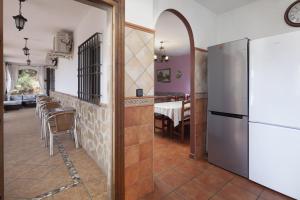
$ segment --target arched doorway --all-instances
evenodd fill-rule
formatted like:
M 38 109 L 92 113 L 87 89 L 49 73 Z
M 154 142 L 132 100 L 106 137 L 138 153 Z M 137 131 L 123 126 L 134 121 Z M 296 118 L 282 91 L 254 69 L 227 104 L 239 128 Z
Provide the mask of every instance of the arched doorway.
M 156 27 L 159 23 L 160 18 L 167 13 L 168 13 L 174 16 L 178 21 L 178 23 L 181 23 L 183 28 L 186 33 L 187 34 L 183 37 L 186 37 L 187 42 L 185 47 L 188 52 L 188 59 L 189 67 L 188 74 L 189 72 L 188 81 L 188 91 L 191 109 L 190 110 L 190 117 L 189 140 L 189 145 L 190 149 L 187 156 L 194 158 L 195 146 L 196 145 L 195 140 L 195 129 L 194 125 L 195 117 L 195 110 L 194 108 L 195 102 L 195 50 L 194 37 L 193 32 L 191 26 L 186 18 L 178 11 L 174 9 L 167 9 L 160 14 L 156 21 Z M 158 32 L 158 27 L 155 28 L 156 32 L 155 40 L 156 46 L 156 53 L 157 51 L 157 44 L 161 42 L 163 42 L 163 46 L 164 45 L 168 46 L 168 40 L 171 38 L 167 38 L 165 42 L 161 40 L 163 40 L 163 38 L 157 38 Z M 155 72 L 156 80 L 154 81 L 157 81 L 157 68 L 155 63 Z M 155 96 L 157 96 L 157 89 L 155 86 Z M 170 33 L 176 35 L 176 31 L 172 31 L 175 33 Z M 174 26 L 170 31 L 174 30 Z M 173 58 L 169 57 L 170 61 Z M 172 76 L 170 77 L 174 77 L 174 72 Z M 168 51 L 170 50 L 166 49 L 164 50 Z M 169 89 L 171 88 L 167 88 L 165 89 Z M 172 26 L 171 24 L 168 25 Z M 174 44 L 173 47 L 174 49 Z M 177 53 L 178 55 L 178 50 Z

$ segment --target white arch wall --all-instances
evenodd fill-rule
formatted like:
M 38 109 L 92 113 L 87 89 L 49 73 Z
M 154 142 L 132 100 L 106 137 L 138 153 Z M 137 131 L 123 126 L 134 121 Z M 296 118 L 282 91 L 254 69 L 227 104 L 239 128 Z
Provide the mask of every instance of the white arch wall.
M 154 29 L 156 21 L 161 13 L 167 9 L 174 9 L 180 12 L 187 19 L 191 26 L 193 31 L 195 42 L 195 46 L 201 48 L 206 48 L 214 43 L 216 38 L 216 29 L 217 15 L 212 12 L 206 8 L 202 6 L 194 0 L 126 0 L 126 21 L 142 26 L 149 28 Z

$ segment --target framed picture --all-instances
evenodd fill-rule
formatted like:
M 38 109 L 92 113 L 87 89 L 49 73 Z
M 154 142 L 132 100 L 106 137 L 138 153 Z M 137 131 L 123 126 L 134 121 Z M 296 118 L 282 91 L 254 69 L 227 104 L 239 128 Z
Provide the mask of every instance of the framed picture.
M 171 69 L 169 68 L 165 69 L 160 69 L 156 71 L 157 82 L 168 83 L 172 82 L 171 81 Z

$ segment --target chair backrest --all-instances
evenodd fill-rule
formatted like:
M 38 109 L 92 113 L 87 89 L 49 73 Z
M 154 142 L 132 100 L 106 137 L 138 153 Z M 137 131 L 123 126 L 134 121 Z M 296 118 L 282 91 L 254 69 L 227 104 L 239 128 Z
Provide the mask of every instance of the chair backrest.
M 36 100 L 37 103 L 44 102 L 48 102 L 53 100 L 53 98 L 48 96 L 43 96 L 41 97 L 37 97 Z
M 189 100 L 185 100 L 183 101 L 182 102 L 181 117 L 182 121 L 188 120 L 190 119 L 191 111 L 191 101 Z
M 57 101 L 49 101 L 51 102 L 46 102 L 44 106 L 42 107 L 45 109 L 52 109 L 61 107 L 61 104 Z
M 73 130 L 71 129 L 75 128 L 75 112 L 73 111 L 63 111 L 54 114 L 49 117 L 48 120 L 50 120 L 52 119 L 54 123 L 53 124 L 52 123 L 54 132 L 58 133 L 60 132 L 64 132 L 68 130 Z

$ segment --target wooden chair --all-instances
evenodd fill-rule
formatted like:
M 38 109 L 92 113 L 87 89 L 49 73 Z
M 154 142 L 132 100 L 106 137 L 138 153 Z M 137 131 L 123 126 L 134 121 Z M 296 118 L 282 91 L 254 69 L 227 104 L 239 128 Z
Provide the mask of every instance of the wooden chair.
M 178 125 L 179 131 L 172 131 L 176 134 L 179 135 L 180 139 L 180 140 L 183 144 L 184 140 L 185 132 L 185 127 L 188 125 L 190 125 L 190 121 L 191 109 L 190 105 L 191 101 L 189 100 L 184 100 L 186 101 L 182 101 L 181 116 L 181 120 L 179 126 Z
M 53 154 L 53 142 L 54 136 L 57 136 L 63 134 L 73 133 L 73 137 L 74 135 L 76 150 L 79 146 L 78 139 L 76 128 L 76 112 L 74 111 L 63 111 L 61 112 L 55 113 L 50 116 L 47 120 L 47 125 L 49 133 L 50 147 L 50 156 L 54 155 Z
M 155 133 L 157 129 L 161 131 L 162 133 L 166 133 L 169 132 L 169 118 L 161 114 L 155 113 L 154 114 L 154 125 Z M 158 122 L 160 122 L 161 126 L 158 126 Z

